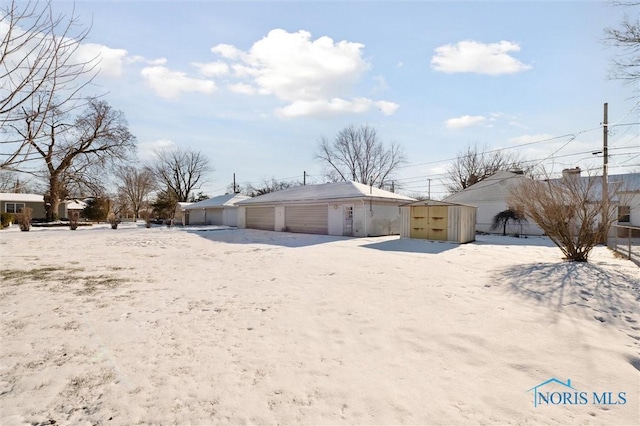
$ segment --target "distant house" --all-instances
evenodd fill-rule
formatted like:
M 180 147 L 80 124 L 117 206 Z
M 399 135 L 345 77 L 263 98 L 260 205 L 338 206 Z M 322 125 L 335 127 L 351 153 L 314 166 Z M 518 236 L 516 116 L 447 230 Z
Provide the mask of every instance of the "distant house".
M 475 241 L 476 227 L 476 207 L 465 205 L 432 200 L 425 200 L 415 202 L 402 207 L 401 237 L 408 238 L 423 239 L 464 243 Z
M 35 194 L 11 193 L 0 193 L 0 212 L 13 213 L 20 213 L 24 207 L 29 207 L 33 209 L 32 216 L 35 219 L 43 219 L 46 215 L 45 203 L 43 195 Z M 58 218 L 65 219 L 69 217 L 69 212 L 74 210 L 81 211 L 86 207 L 85 201 L 75 200 L 65 200 L 60 203 L 58 211 Z
M 20 213 L 26 207 L 30 207 L 34 210 L 30 215 L 35 219 L 43 219 L 46 215 L 45 205 L 43 196 L 39 194 L 20 194 L 8 192 L 2 192 L 0 195 L 0 212 L 5 213 Z M 58 217 L 62 219 L 69 218 L 69 210 L 76 210 L 80 211 L 87 206 L 83 201 L 75 200 L 66 200 L 61 202 L 58 208 Z
M 499 171 L 493 175 L 457 193 L 443 199 L 443 201 L 453 203 L 458 203 L 477 207 L 476 226 L 476 231 L 487 233 L 501 233 L 502 230 L 492 230 L 491 228 L 494 216 L 510 207 L 507 202 L 508 195 L 511 189 L 516 187 L 524 181 L 531 179 L 520 173 L 505 171 Z M 515 233 L 527 235 L 543 235 L 545 232 L 534 223 L 529 222 L 525 222 L 521 224 L 508 224 L 507 229 L 507 233 L 511 234 Z
M 184 207 L 184 217 L 185 215 L 184 225 L 210 225 L 237 226 L 238 222 L 238 210 L 237 203 L 244 200 L 250 199 L 250 197 L 244 195 L 232 193 L 215 197 L 197 202 Z
M 176 205 L 174 213 L 173 222 L 174 225 L 184 225 L 186 221 L 186 217 L 185 208 L 194 203 L 188 202 L 177 202 Z
M 341 182 L 316 185 L 306 185 L 274 192 L 238 202 L 238 227 L 245 228 L 317 234 L 365 237 L 369 236 L 392 235 L 400 233 L 400 206 L 415 199 L 355 182 Z
M 24 208 L 28 207 L 33 208 L 32 217 L 37 218 L 41 218 L 45 217 L 45 204 L 43 195 L 18 193 L 0 193 L 0 212 L 5 213 L 10 213 L 14 214 L 21 213 Z
M 477 231 L 484 232 L 501 232 L 501 230 L 492 230 L 491 225 L 494 216 L 510 207 L 507 201 L 510 190 L 529 178 L 520 173 L 501 171 L 484 180 L 444 199 L 447 202 L 467 204 L 478 207 L 477 214 Z M 609 193 L 617 192 L 617 196 L 612 197 L 611 202 L 616 205 L 618 216 L 618 224 L 625 225 L 640 226 L 640 173 L 630 173 L 630 174 L 608 175 Z M 543 235 L 544 231 L 531 221 L 520 224 L 509 224 L 506 232 L 528 235 Z M 564 178 L 572 177 L 578 179 L 595 179 L 593 192 L 597 198 L 602 194 L 602 176 L 581 176 L 579 168 L 563 170 Z

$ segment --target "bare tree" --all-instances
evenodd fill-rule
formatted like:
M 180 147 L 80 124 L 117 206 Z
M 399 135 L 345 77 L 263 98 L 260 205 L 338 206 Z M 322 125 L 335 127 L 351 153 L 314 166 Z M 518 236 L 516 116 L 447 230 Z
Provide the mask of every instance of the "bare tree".
M 23 163 L 39 157 L 33 150 L 33 140 L 41 135 L 42 129 L 32 125 L 27 139 L 23 134 L 14 132 L 15 125 L 23 121 L 26 114 L 37 118 L 33 121 L 43 127 L 49 115 L 55 110 L 62 111 L 71 109 L 79 99 L 79 93 L 95 76 L 98 57 L 88 61 L 78 61 L 74 55 L 87 35 L 90 29 L 77 29 L 78 25 L 76 16 L 55 15 L 48 1 L 40 9 L 40 2 L 20 2 L 15 0 L 0 10 L 0 148 L 0 169 L 13 168 Z
M 139 218 L 140 211 L 149 195 L 155 189 L 155 181 L 152 171 L 147 168 L 138 168 L 128 165 L 122 165 L 116 169 L 116 177 L 118 181 L 118 191 L 127 202 L 133 212 L 135 221 Z
M 522 171 L 528 169 L 525 165 L 525 161 L 521 159 L 515 154 L 506 153 L 503 151 L 489 151 L 486 146 L 481 149 L 475 144 L 469 144 L 465 151 L 459 152 L 457 158 L 450 165 L 447 171 L 447 190 L 452 194 L 459 192 L 491 176 L 499 171 L 508 170 L 517 170 Z
M 173 192 L 178 202 L 184 202 L 188 201 L 193 191 L 201 188 L 202 184 L 206 181 L 206 176 L 210 169 L 209 160 L 202 152 L 189 149 L 174 148 L 176 149 L 155 151 L 156 157 L 154 162 L 149 166 L 156 178 L 165 186 L 167 190 Z
M 613 78 L 625 80 L 631 82 L 637 82 L 640 78 L 640 17 L 637 12 L 640 2 L 636 1 L 615 1 L 613 5 L 620 6 L 627 6 L 635 8 L 635 17 L 626 14 L 618 28 L 609 27 L 605 29 L 605 42 L 610 45 L 621 48 L 622 52 L 617 58 L 612 61 L 615 69 L 612 73 Z
M 44 170 L 31 173 L 39 176 L 47 181 L 48 189 L 45 198 L 47 209 L 47 220 L 55 220 L 61 200 L 69 193 L 69 188 L 73 186 L 90 188 L 97 193 L 101 183 L 91 171 L 102 170 L 107 166 L 127 159 L 135 151 L 135 137 L 129 132 L 126 120 L 123 113 L 114 109 L 105 102 L 90 97 L 83 112 L 73 119 L 69 114 L 56 110 L 46 115 L 33 114 L 28 111 L 24 112 L 22 126 L 13 125 L 14 129 L 28 142 L 29 149 L 44 163 Z M 29 137 L 36 129 L 42 134 L 36 138 Z
M 340 181 L 354 181 L 382 188 L 390 179 L 399 166 L 406 160 L 402 148 L 394 142 L 388 147 L 379 139 L 375 130 L 367 125 L 356 128 L 352 125 L 340 131 L 332 142 L 322 136 L 314 158 L 321 160 L 326 169 L 326 177 L 335 182 Z
M 576 176 L 565 176 L 561 179 L 531 180 L 526 180 L 512 190 L 509 196 L 508 203 L 535 222 L 561 250 L 567 260 L 573 261 L 586 262 L 592 249 L 603 240 L 605 240 L 610 227 L 617 219 L 615 212 L 601 196 L 601 178 L 593 176 L 580 177 Z M 611 197 L 615 197 L 618 189 L 614 186 L 610 186 Z
M 279 181 L 272 177 L 271 181 L 266 180 L 259 186 L 248 185 L 244 192 L 247 196 L 253 197 L 262 195 L 286 189 L 303 185 L 301 182 L 297 182 Z

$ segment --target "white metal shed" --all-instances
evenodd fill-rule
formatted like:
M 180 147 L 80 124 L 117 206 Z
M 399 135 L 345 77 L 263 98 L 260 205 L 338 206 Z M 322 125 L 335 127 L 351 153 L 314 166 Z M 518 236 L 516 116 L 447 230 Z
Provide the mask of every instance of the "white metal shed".
M 476 207 L 460 204 L 432 200 L 416 201 L 402 207 L 401 237 L 442 241 L 449 241 L 461 243 L 467 243 L 475 240 L 476 226 Z

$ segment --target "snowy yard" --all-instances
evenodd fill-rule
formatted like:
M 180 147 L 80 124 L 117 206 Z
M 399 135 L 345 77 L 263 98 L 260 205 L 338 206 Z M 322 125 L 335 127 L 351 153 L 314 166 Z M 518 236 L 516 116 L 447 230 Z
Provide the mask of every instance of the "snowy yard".
M 11 229 L 0 232 L 0 424 L 201 424 L 638 424 L 640 417 L 640 269 L 629 261 L 617 258 L 606 248 L 596 247 L 590 264 L 563 263 L 560 251 L 545 239 L 480 236 L 475 243 L 460 245 L 384 237 L 360 239 L 242 230 L 144 228 L 124 225 L 119 228 L 35 229 L 27 233 Z M 570 396 L 569 402 L 534 406 L 535 392 L 529 390 L 550 379 L 571 380 L 572 392 L 585 392 L 587 403 Z M 612 391 L 611 405 L 591 398 Z M 566 391 L 553 382 L 549 391 Z

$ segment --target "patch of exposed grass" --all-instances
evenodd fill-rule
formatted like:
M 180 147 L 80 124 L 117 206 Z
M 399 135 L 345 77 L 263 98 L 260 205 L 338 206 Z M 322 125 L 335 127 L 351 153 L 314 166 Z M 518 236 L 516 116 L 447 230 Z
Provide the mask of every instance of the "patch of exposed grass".
M 44 281 L 52 279 L 52 275 L 61 272 L 75 272 L 82 269 L 70 269 L 58 267 L 43 267 L 41 268 L 35 268 L 26 270 L 20 269 L 0 270 L 0 278 L 2 278 L 4 283 L 12 281 L 15 284 L 21 284 L 27 281 Z
M 101 290 L 111 289 L 115 288 L 126 281 L 126 280 L 119 278 L 105 275 L 96 276 L 82 277 L 84 281 L 83 288 L 74 294 L 81 295 L 89 295 L 94 294 Z
M 76 295 L 91 295 L 103 290 L 113 289 L 126 282 L 126 279 L 108 275 L 82 275 L 79 273 L 84 271 L 84 268 L 69 268 L 49 266 L 45 267 L 29 269 L 22 269 L 0 270 L 0 285 L 9 286 L 15 286 L 31 282 L 42 283 L 48 288 L 53 291 L 62 291 L 67 290 L 74 291 Z

